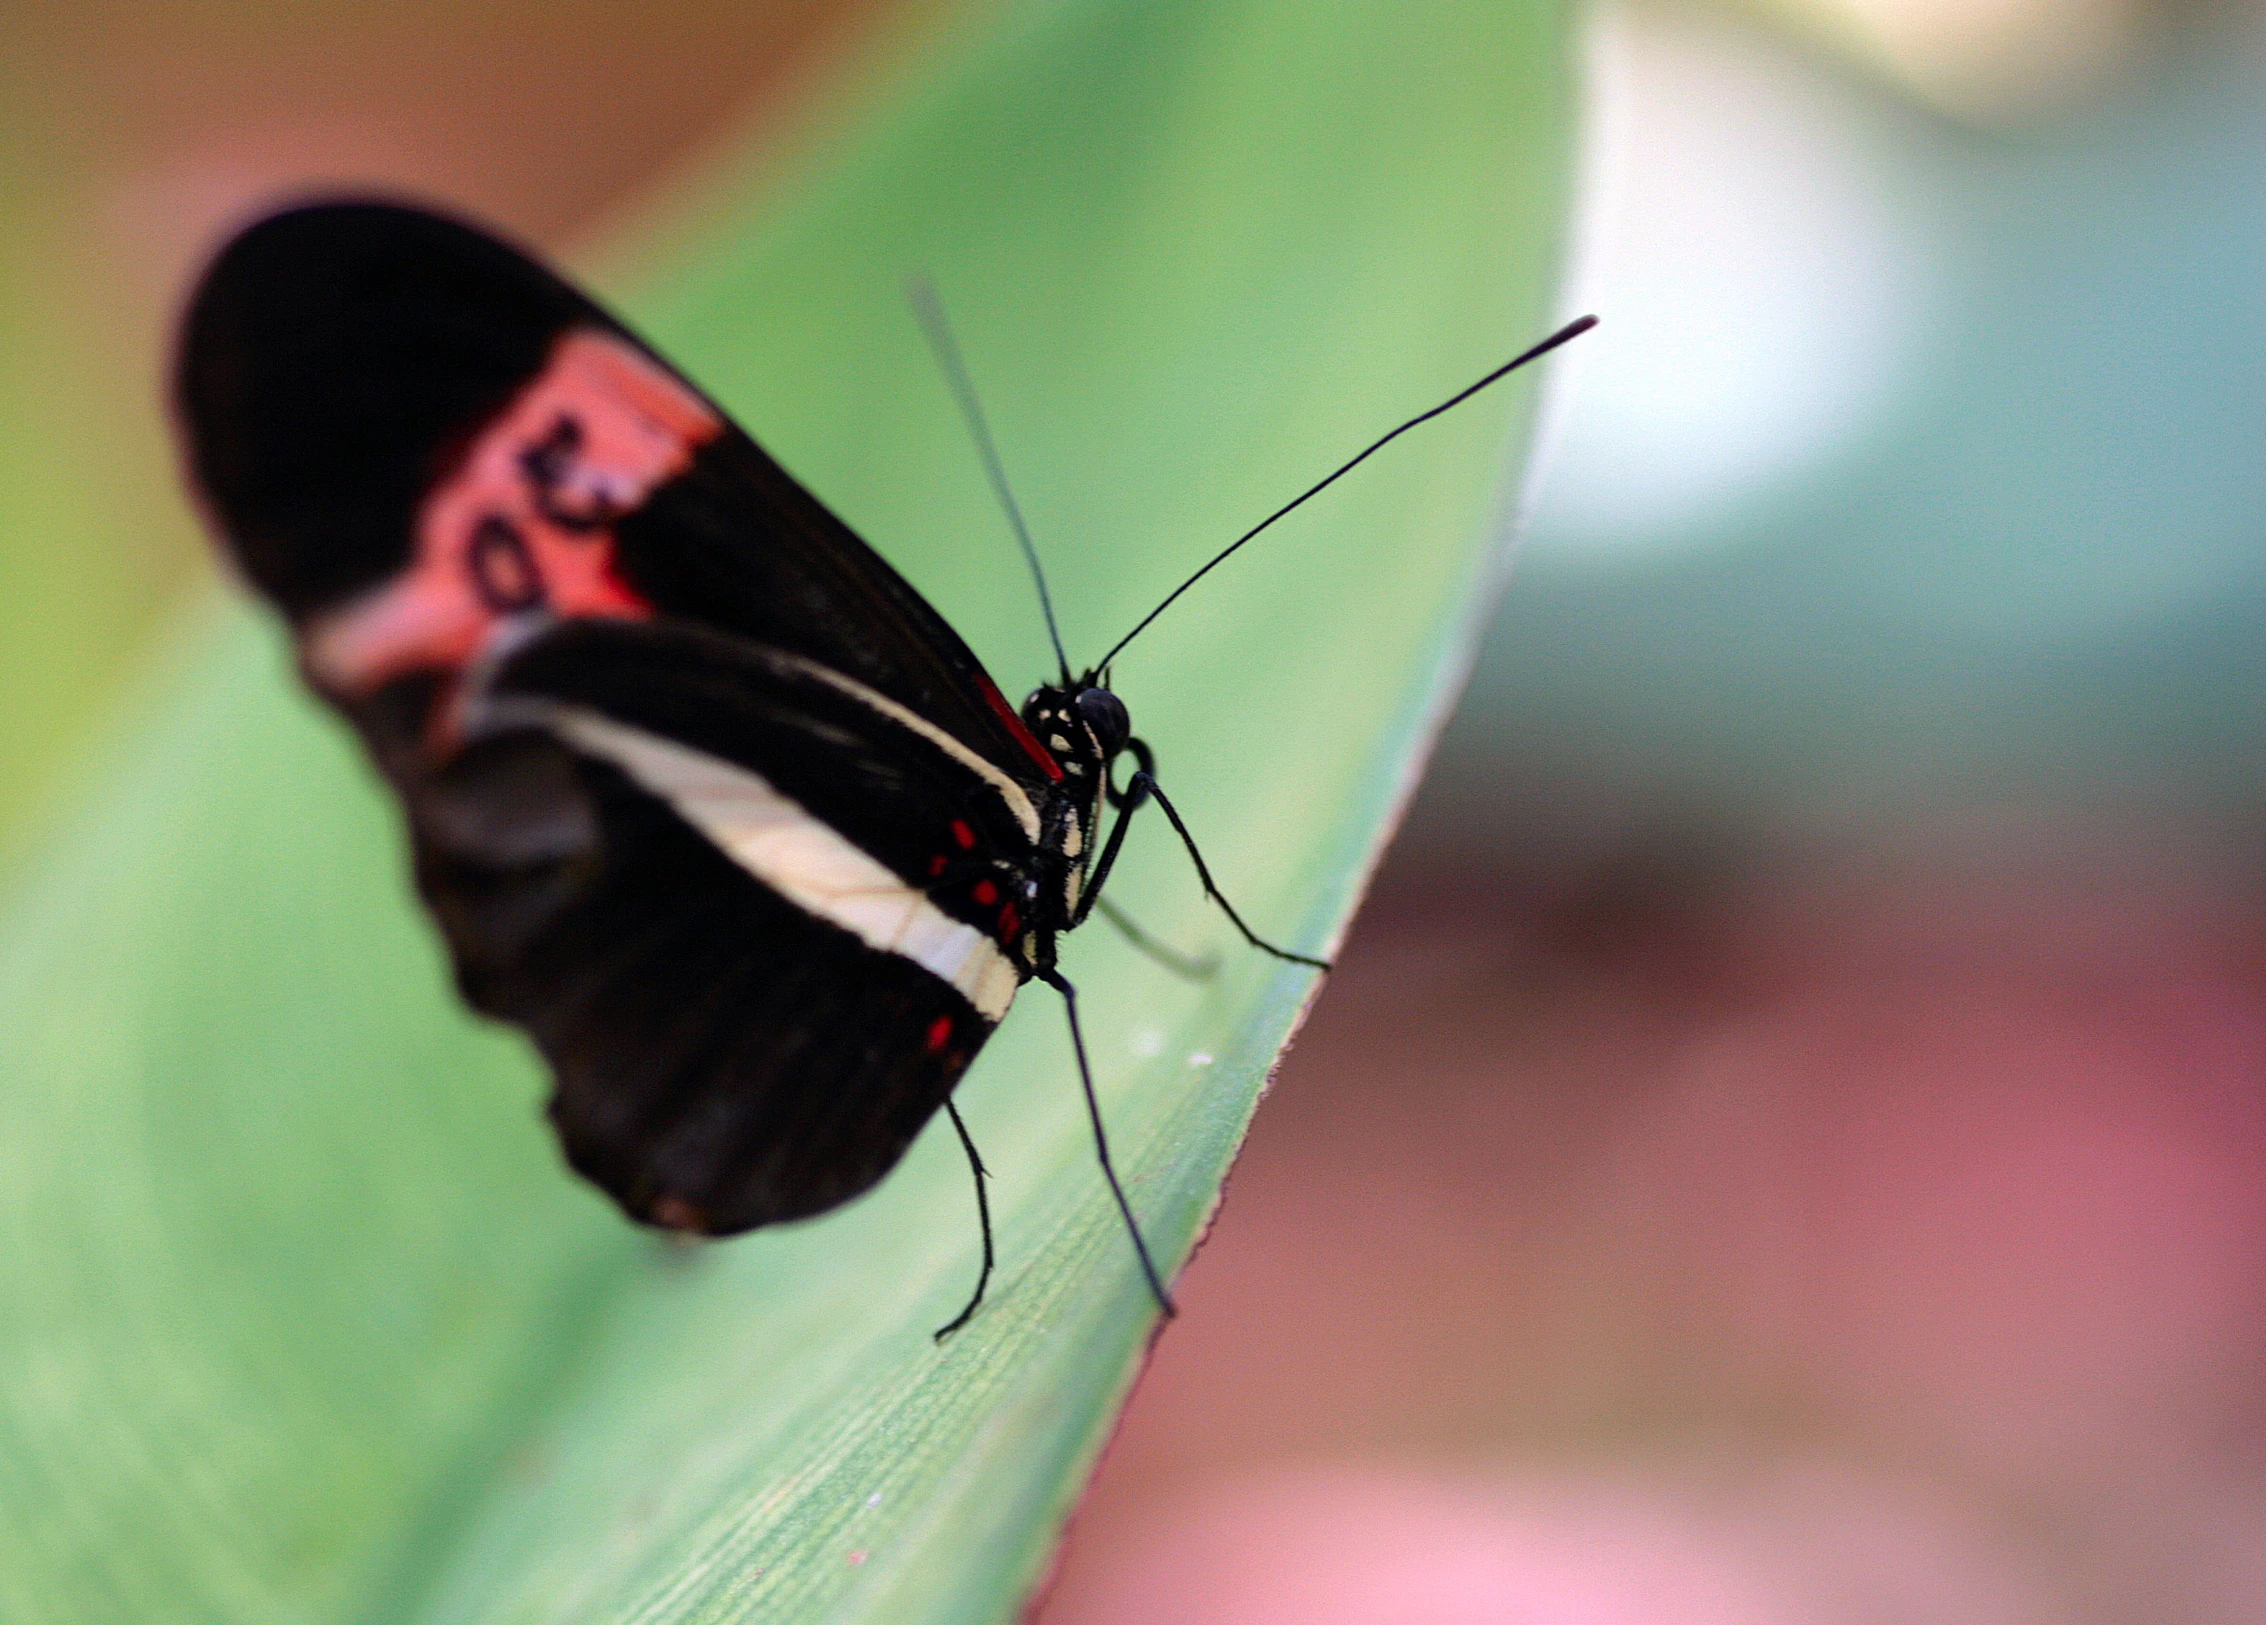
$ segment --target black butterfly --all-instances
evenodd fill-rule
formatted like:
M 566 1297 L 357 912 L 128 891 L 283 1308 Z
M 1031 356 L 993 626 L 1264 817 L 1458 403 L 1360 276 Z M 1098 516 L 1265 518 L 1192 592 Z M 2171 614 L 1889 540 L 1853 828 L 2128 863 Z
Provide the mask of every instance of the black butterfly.
M 1056 967 L 1056 940 L 1093 911 L 1136 808 L 1155 799 L 1187 844 L 1206 889 L 1254 946 L 1323 969 L 1256 937 L 1220 896 L 1099 665 L 1009 705 L 960 637 L 897 573 L 617 320 L 522 253 L 465 224 L 399 205 L 349 200 L 294 209 L 249 227 L 209 267 L 187 310 L 175 384 L 192 474 L 242 570 L 291 622 L 306 680 L 353 724 L 406 809 L 419 889 L 446 938 L 466 1002 L 529 1033 L 555 1072 L 550 1112 L 570 1163 L 641 1222 L 710 1236 L 826 1212 L 877 1183 L 940 1105 L 949 1113 L 976 1174 L 984 1270 L 955 1330 L 981 1301 L 993 1259 L 983 1166 L 949 1096 L 1025 980 L 1060 991 L 1078 1040 L 1074 991 Z M 1159 1305 L 1171 1306 L 1112 1170 L 1080 1039 L 1077 1056 L 1102 1164 Z M 995 479 L 998 464 L 939 319 L 934 331 Z M 1475 390 L 1590 325 L 1585 319 L 1471 387 Z M 1117 788 L 1112 765 L 1129 752 L 1139 767 Z

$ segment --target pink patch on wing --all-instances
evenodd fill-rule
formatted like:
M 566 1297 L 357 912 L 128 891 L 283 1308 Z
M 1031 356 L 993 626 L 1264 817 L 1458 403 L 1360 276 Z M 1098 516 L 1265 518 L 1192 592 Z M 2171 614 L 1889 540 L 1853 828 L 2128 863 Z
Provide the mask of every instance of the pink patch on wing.
M 511 618 L 533 609 L 564 617 L 649 618 L 653 609 L 617 574 L 612 524 L 690 466 L 700 447 L 724 431 L 724 419 L 691 389 L 625 339 L 599 330 L 579 327 L 561 336 L 544 370 L 483 430 L 457 468 L 427 495 L 416 517 L 414 558 L 401 574 L 303 629 L 303 662 L 316 685 L 337 696 L 360 696 L 410 672 L 438 669 L 462 674 Z M 454 695 L 436 714 L 437 744 L 455 730 Z

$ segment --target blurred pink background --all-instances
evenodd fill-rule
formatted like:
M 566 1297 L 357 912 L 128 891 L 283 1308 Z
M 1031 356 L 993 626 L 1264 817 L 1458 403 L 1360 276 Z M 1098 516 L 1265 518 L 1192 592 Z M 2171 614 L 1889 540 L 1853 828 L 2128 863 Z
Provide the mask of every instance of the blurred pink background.
M 2004 866 L 1858 860 L 1706 873 L 1603 873 L 1569 893 L 1396 868 L 1262 1112 L 1212 1239 L 1185 1277 L 1186 1318 L 1166 1337 L 1080 1521 L 1045 1621 L 1069 1621 L 1968 1622 L 2255 1619 L 2266 1592 L 2266 1452 L 2259 1437 L 2266 1226 L 2258 1081 L 2266 1067 L 2257 898 L 2186 875 L 2008 875 Z

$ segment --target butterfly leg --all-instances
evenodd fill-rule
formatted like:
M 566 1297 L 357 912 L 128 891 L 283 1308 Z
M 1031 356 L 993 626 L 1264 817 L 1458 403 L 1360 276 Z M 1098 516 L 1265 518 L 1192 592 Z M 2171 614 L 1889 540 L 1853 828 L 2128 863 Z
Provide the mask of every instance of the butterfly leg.
M 1112 870 L 1128 830 L 1131 815 L 1146 798 L 1147 790 L 1131 786 L 1121 793 L 1113 783 L 1107 786 L 1108 801 L 1120 811 L 1092 872 L 1070 926 L 1075 927 L 1097 910 L 1136 948 L 1174 974 L 1192 981 L 1208 980 L 1217 972 L 1217 959 L 1209 953 L 1197 958 L 1182 954 L 1154 938 L 1121 909 L 1101 897 L 1101 887 Z M 1150 763 L 1146 745 L 1139 745 L 1145 772 Z
M 1107 786 L 1108 801 L 1118 810 L 1116 819 L 1090 872 L 1076 910 L 1065 929 L 1072 929 L 1084 922 L 1100 900 L 1102 889 L 1114 867 L 1127 834 L 1132 817 L 1147 798 L 1153 783 L 1147 765 L 1152 759 L 1146 747 L 1137 741 L 1132 743 L 1144 765 L 1121 793 L 1113 783 Z
M 1077 1014 L 1075 988 L 1050 966 L 1035 970 L 1034 975 L 1061 994 L 1064 999 L 1082 1088 L 1089 1113 L 1097 1156 L 1107 1184 L 1117 1204 L 1152 1295 L 1165 1316 L 1171 1317 L 1178 1313 L 1151 1258 L 1129 1202 L 1114 1169 Z
M 1145 743 L 1137 739 L 1127 742 L 1140 765 L 1122 793 L 1111 792 L 1120 810 L 1073 924 L 1081 922 L 1098 899 L 1100 887 L 1114 863 L 1132 815 L 1146 801 L 1153 798 L 1165 814 L 1182 841 L 1196 869 L 1205 893 L 1219 906 L 1249 944 L 1279 959 L 1327 971 L 1332 968 L 1329 961 L 1293 953 L 1257 936 L 1218 889 L 1187 826 L 1154 778 L 1154 756 Z
M 990 1175 L 955 1104 L 947 1097 L 945 1108 L 969 1160 L 974 1182 L 978 1215 L 982 1238 L 982 1262 L 978 1281 L 971 1299 L 954 1319 L 934 1333 L 935 1340 L 941 1342 L 968 1322 L 982 1302 L 994 1264 L 994 1241 L 985 1182 Z
M 1207 981 L 1216 974 L 1218 967 L 1217 957 L 1209 953 L 1199 956 L 1183 954 L 1151 935 L 1114 903 L 1102 898 L 1096 901 L 1094 909 L 1124 936 L 1132 946 L 1174 975 L 1190 981 Z

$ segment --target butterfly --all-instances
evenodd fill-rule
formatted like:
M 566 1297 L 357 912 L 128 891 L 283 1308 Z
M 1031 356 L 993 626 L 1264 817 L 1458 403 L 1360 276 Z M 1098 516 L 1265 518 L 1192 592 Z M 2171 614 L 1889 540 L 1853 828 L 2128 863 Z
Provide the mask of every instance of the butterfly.
M 1255 947 L 1326 970 L 1261 938 L 1225 903 L 1105 673 L 1166 602 L 1081 677 L 1055 645 L 1060 674 L 1013 707 L 959 635 L 905 580 L 653 349 L 535 259 L 470 224 L 406 204 L 352 199 L 301 205 L 256 222 L 220 250 L 188 301 L 173 380 L 189 475 L 236 568 L 289 624 L 304 680 L 352 726 L 404 809 L 417 889 L 445 941 L 465 1003 L 526 1033 L 552 1070 L 549 1113 L 568 1162 L 638 1222 L 717 1237 L 826 1212 L 876 1185 L 942 1107 L 973 1168 L 984 1263 L 957 1330 L 980 1305 L 995 1261 L 983 1165 L 951 1093 L 1024 984 L 1041 981 L 1063 996 L 1101 1164 L 1158 1305 L 1172 1306 L 1112 1165 L 1058 940 L 1094 912 L 1136 810 L 1155 801 L 1187 846 L 1208 894 Z M 929 304 L 931 333 L 1035 572 L 1037 566 L 949 332 Z M 1585 318 L 1471 387 L 1458 400 L 1582 330 Z

